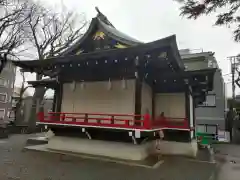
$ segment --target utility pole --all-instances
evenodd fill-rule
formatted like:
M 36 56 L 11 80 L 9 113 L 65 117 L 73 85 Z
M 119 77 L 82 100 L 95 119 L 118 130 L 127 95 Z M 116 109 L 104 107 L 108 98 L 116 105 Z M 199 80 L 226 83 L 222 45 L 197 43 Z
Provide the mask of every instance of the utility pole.
M 231 66 L 232 82 L 231 81 L 232 85 L 232 104 L 234 108 L 236 98 L 235 89 L 236 89 L 235 80 L 235 74 L 239 65 L 240 65 L 240 56 L 232 56 L 227 58 L 230 60 Z
M 236 127 L 235 121 L 236 117 L 235 110 L 234 112 L 233 108 L 236 108 L 236 104 L 235 87 L 236 89 L 235 83 L 237 83 L 239 87 L 239 74 L 238 67 L 240 66 L 240 57 L 238 54 L 237 56 L 227 57 L 230 59 L 231 65 L 232 83 L 232 102 L 230 107 L 229 110 L 226 121 L 226 125 L 228 132 L 229 130 L 230 136 L 230 141 L 234 140 L 233 139 L 233 132 L 235 131 Z M 235 79 L 235 72 L 237 72 L 238 73 L 237 76 L 238 76 L 236 80 Z
M 231 66 L 232 80 L 232 95 L 233 105 L 235 101 L 235 96 L 236 98 L 235 93 L 235 88 L 236 90 L 235 83 L 235 67 L 236 69 L 235 61 L 235 57 L 233 61 L 235 62 L 232 63 L 231 61 Z

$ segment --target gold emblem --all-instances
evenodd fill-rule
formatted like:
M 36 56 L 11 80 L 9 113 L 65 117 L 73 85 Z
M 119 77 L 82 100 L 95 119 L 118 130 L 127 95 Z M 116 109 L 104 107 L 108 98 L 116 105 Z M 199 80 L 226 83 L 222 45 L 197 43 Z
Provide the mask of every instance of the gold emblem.
M 117 43 L 114 47 L 121 49 L 124 48 L 129 48 L 127 46 L 119 43 Z
M 167 52 L 163 52 L 157 57 L 162 58 L 166 58 L 167 56 Z
M 77 55 L 81 54 L 81 53 L 85 51 L 81 49 L 77 51 L 76 54 Z
M 105 35 L 105 33 L 100 31 L 97 31 L 93 37 L 94 40 L 99 40 L 104 39 Z

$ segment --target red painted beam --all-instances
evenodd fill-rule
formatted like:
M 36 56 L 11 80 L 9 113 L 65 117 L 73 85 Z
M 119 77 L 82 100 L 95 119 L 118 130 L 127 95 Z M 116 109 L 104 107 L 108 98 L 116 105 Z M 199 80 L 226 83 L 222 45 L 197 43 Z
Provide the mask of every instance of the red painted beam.
M 88 126 L 115 128 L 141 129 L 149 130 L 154 129 L 179 129 L 190 130 L 189 123 L 188 125 L 188 120 L 185 118 L 178 118 L 162 117 L 155 119 L 153 119 L 148 115 L 141 116 L 141 115 L 119 114 L 114 114 L 92 113 L 80 113 L 58 112 L 50 112 L 49 111 L 48 116 L 44 116 L 43 112 L 39 112 L 41 113 L 38 113 L 38 119 L 43 123 L 50 123 L 70 125 Z M 141 118 L 140 120 L 135 120 L 137 119 L 135 118 L 140 116 Z M 117 124 L 116 121 L 119 122 L 125 122 L 122 124 Z M 96 122 L 89 122 L 89 120 L 96 120 Z M 95 116 L 104 116 L 102 117 L 93 117 Z M 137 123 L 136 122 L 141 125 L 136 125 Z

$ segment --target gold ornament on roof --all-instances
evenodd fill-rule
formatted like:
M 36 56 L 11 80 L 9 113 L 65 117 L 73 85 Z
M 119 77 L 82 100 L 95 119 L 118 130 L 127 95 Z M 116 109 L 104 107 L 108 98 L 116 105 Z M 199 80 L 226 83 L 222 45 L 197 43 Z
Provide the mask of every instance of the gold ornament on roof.
M 76 54 L 77 55 L 81 54 L 81 53 L 85 51 L 81 49 L 77 51 Z
M 166 58 L 167 56 L 167 52 L 163 52 L 157 57 L 162 58 Z
M 117 43 L 114 47 L 121 49 L 125 48 L 129 48 L 127 46 L 119 43 Z
M 99 40 L 104 39 L 105 35 L 105 33 L 101 31 L 97 31 L 93 37 L 94 40 Z

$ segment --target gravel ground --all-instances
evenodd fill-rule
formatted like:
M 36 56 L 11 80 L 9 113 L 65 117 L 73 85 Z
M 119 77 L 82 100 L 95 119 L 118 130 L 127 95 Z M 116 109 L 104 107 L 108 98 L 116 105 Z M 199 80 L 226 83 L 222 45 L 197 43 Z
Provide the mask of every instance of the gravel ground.
M 139 167 L 134 167 L 107 162 L 103 162 L 96 160 L 84 159 L 48 153 L 24 151 L 22 150 L 29 135 L 15 135 L 5 140 L 0 140 L 0 180 L 208 180 L 211 175 L 216 168 L 215 164 L 192 161 L 181 158 L 167 158 L 159 168 L 155 169 L 150 169 Z

